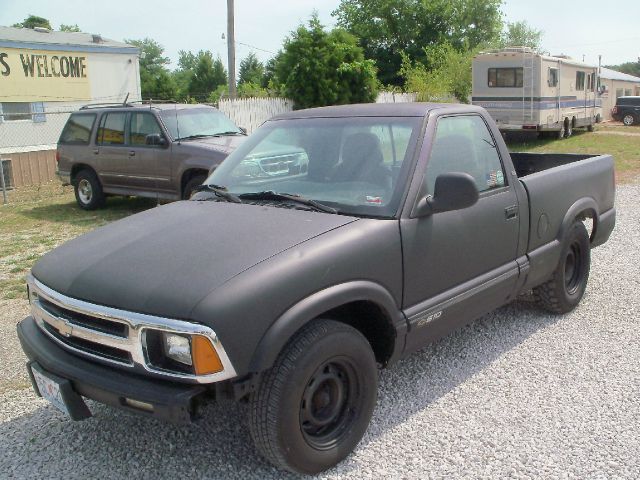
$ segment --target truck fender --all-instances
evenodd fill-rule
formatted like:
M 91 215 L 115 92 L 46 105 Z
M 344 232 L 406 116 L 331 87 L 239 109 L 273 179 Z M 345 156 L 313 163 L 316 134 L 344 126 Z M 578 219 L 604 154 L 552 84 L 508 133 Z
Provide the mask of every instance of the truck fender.
M 592 239 L 597 227 L 599 217 L 599 213 L 597 204 L 593 198 L 589 197 L 585 197 L 578 200 L 570 207 L 565 215 L 558 233 L 557 238 L 561 243 L 566 233 L 571 227 L 577 217 L 586 212 L 593 218 L 593 226 Z
M 261 372 L 271 367 L 286 344 L 294 334 L 309 322 L 326 312 L 330 310 L 355 301 L 369 301 L 375 303 L 386 315 L 389 319 L 396 334 L 393 357 L 397 357 L 404 346 L 405 336 L 407 326 L 405 317 L 397 305 L 392 295 L 382 285 L 369 281 L 353 281 L 335 285 L 319 291 L 299 301 L 283 313 L 269 328 L 263 336 L 254 353 L 249 366 L 250 372 Z

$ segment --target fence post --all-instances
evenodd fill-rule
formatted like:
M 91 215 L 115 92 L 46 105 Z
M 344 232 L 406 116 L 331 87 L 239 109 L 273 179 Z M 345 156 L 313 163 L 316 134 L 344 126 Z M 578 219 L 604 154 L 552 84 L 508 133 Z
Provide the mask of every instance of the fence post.
M 3 195 L 3 204 L 7 205 L 7 195 L 5 182 L 3 164 L 3 160 L 0 156 L 0 184 L 2 189 Z

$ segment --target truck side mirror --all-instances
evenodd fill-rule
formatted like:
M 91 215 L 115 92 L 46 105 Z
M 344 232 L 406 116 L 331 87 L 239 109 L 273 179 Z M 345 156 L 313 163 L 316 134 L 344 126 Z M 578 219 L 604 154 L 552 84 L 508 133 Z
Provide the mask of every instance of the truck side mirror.
M 455 172 L 441 174 L 437 177 L 435 182 L 434 195 L 428 195 L 420 200 L 414 210 L 414 217 L 426 216 L 442 212 L 458 210 L 472 206 L 478 201 L 479 193 L 475 181 L 472 176 L 466 173 Z
M 150 134 L 145 136 L 145 144 L 149 146 L 159 146 L 164 147 L 167 143 L 165 138 L 160 134 Z

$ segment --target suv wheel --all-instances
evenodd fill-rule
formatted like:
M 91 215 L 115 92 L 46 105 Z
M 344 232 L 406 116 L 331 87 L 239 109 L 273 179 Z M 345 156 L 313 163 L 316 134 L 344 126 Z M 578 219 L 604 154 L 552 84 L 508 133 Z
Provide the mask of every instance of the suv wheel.
M 350 454 L 359 442 L 367 428 L 376 402 L 378 381 L 376 360 L 368 341 L 359 331 L 350 326 L 331 320 L 317 320 L 300 331 L 287 345 L 272 368 L 265 373 L 256 391 L 250 398 L 249 424 L 251 435 L 259 452 L 274 465 L 296 473 L 315 474 L 334 466 Z
M 629 113 L 623 116 L 623 124 L 627 126 L 630 126 L 637 122 L 636 121 L 634 115 L 633 115 Z
M 74 191 L 77 203 L 82 208 L 86 210 L 93 210 L 99 208 L 104 205 L 105 197 L 100 183 L 96 175 L 93 171 L 85 169 L 80 171 L 76 176 L 74 180 Z

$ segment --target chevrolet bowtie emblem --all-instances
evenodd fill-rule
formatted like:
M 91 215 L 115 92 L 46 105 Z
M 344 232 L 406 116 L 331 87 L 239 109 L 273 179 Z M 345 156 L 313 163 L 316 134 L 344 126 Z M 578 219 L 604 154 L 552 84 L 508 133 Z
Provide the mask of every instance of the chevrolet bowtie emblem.
M 60 325 L 58 329 L 60 334 L 64 336 L 65 337 L 71 337 L 72 335 L 73 330 L 73 326 L 70 322 L 66 321 L 64 323 Z

